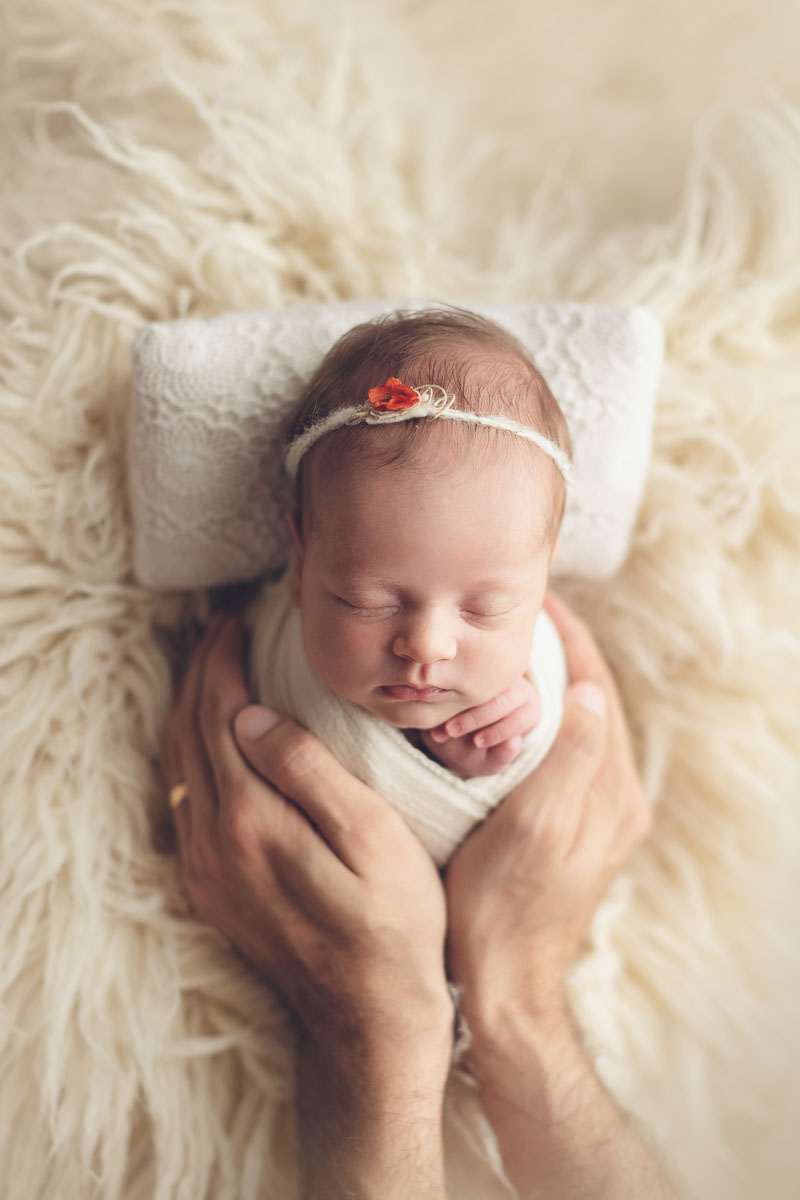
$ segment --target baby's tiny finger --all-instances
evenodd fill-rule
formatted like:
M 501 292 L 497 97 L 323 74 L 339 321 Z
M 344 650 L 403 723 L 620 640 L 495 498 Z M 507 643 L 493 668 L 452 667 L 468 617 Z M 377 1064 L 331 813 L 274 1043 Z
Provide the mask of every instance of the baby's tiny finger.
M 493 747 L 489 752 L 487 756 L 495 768 L 503 768 L 507 766 L 516 759 L 521 750 L 522 744 L 522 739 L 521 735 L 515 735 L 498 745 Z
M 428 734 L 435 743 L 442 743 L 448 740 L 450 736 L 444 724 L 428 730 Z
M 479 730 L 472 739 L 474 745 L 480 749 L 488 749 L 496 746 L 512 737 L 530 732 L 536 725 L 540 717 L 540 707 L 531 702 L 521 706 L 494 724 Z
M 493 699 L 457 715 L 446 722 L 445 727 L 450 737 L 460 737 L 488 726 L 493 722 L 500 720 L 507 715 L 514 703 L 509 696 L 510 690 Z

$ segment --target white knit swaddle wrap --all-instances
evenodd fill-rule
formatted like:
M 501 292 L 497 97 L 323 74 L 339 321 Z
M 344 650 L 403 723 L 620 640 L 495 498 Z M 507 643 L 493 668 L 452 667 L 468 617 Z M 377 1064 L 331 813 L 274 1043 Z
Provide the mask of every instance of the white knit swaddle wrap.
M 464 780 L 411 745 L 401 730 L 336 695 L 315 676 L 308 663 L 303 646 L 299 610 L 291 604 L 286 579 L 264 589 L 252 610 L 251 677 L 258 700 L 297 721 L 323 741 L 340 763 L 395 806 L 441 867 L 472 828 L 486 817 L 502 798 L 544 759 L 559 729 L 567 677 L 563 648 L 558 634 L 547 613 L 541 612 L 537 620 L 531 659 L 531 675 L 541 698 L 542 716 L 536 728 L 524 738 L 523 748 L 515 761 L 502 773 Z

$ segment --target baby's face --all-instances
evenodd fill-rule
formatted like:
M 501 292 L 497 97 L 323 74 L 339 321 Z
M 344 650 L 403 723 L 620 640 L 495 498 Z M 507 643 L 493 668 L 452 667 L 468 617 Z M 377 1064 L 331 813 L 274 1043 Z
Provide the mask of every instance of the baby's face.
M 330 480 L 315 489 L 315 520 L 309 537 L 298 539 L 298 561 L 292 596 L 300 608 L 304 645 L 311 668 L 332 691 L 396 726 L 430 729 L 457 713 L 495 697 L 525 672 L 529 661 L 535 622 L 545 594 L 552 547 L 543 543 L 537 501 L 531 485 L 511 480 L 503 465 L 482 464 L 479 472 L 460 471 L 453 477 L 433 477 L 406 463 L 356 478 Z

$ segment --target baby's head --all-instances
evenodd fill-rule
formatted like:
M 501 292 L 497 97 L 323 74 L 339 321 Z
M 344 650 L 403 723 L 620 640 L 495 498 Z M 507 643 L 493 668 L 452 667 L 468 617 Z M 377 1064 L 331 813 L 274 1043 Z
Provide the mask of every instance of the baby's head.
M 499 694 L 524 673 L 529 661 L 535 622 L 543 601 L 565 501 L 565 482 L 552 457 L 514 432 L 450 419 L 424 417 L 397 423 L 345 425 L 316 439 L 299 464 L 294 528 L 296 556 L 291 595 L 301 611 L 304 646 L 311 668 L 332 691 L 397 726 L 427 729 Z M 309 383 L 288 431 L 289 442 L 337 410 L 362 405 L 371 390 L 392 376 L 415 388 L 433 384 L 456 397 L 452 408 L 480 415 L 508 418 L 541 434 L 569 455 L 571 447 L 564 417 L 543 379 L 517 340 L 494 323 L 459 309 L 438 309 L 413 313 L 398 313 L 355 327 L 332 348 Z

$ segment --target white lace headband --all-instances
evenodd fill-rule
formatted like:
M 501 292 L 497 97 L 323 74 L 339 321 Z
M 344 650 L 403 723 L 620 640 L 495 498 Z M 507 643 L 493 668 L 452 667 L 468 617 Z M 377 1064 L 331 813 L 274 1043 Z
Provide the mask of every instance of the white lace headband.
M 426 417 L 450 419 L 505 430 L 534 443 L 551 458 L 568 485 L 572 466 L 569 457 L 558 445 L 529 427 L 502 416 L 486 416 L 454 409 L 455 396 L 437 385 L 423 385 L 418 388 L 403 384 L 396 378 L 390 377 L 383 386 L 370 389 L 367 401 L 362 405 L 337 409 L 295 437 L 286 450 L 285 463 L 290 479 L 294 482 L 301 459 L 321 437 L 345 425 L 371 424 L 385 424 Z

